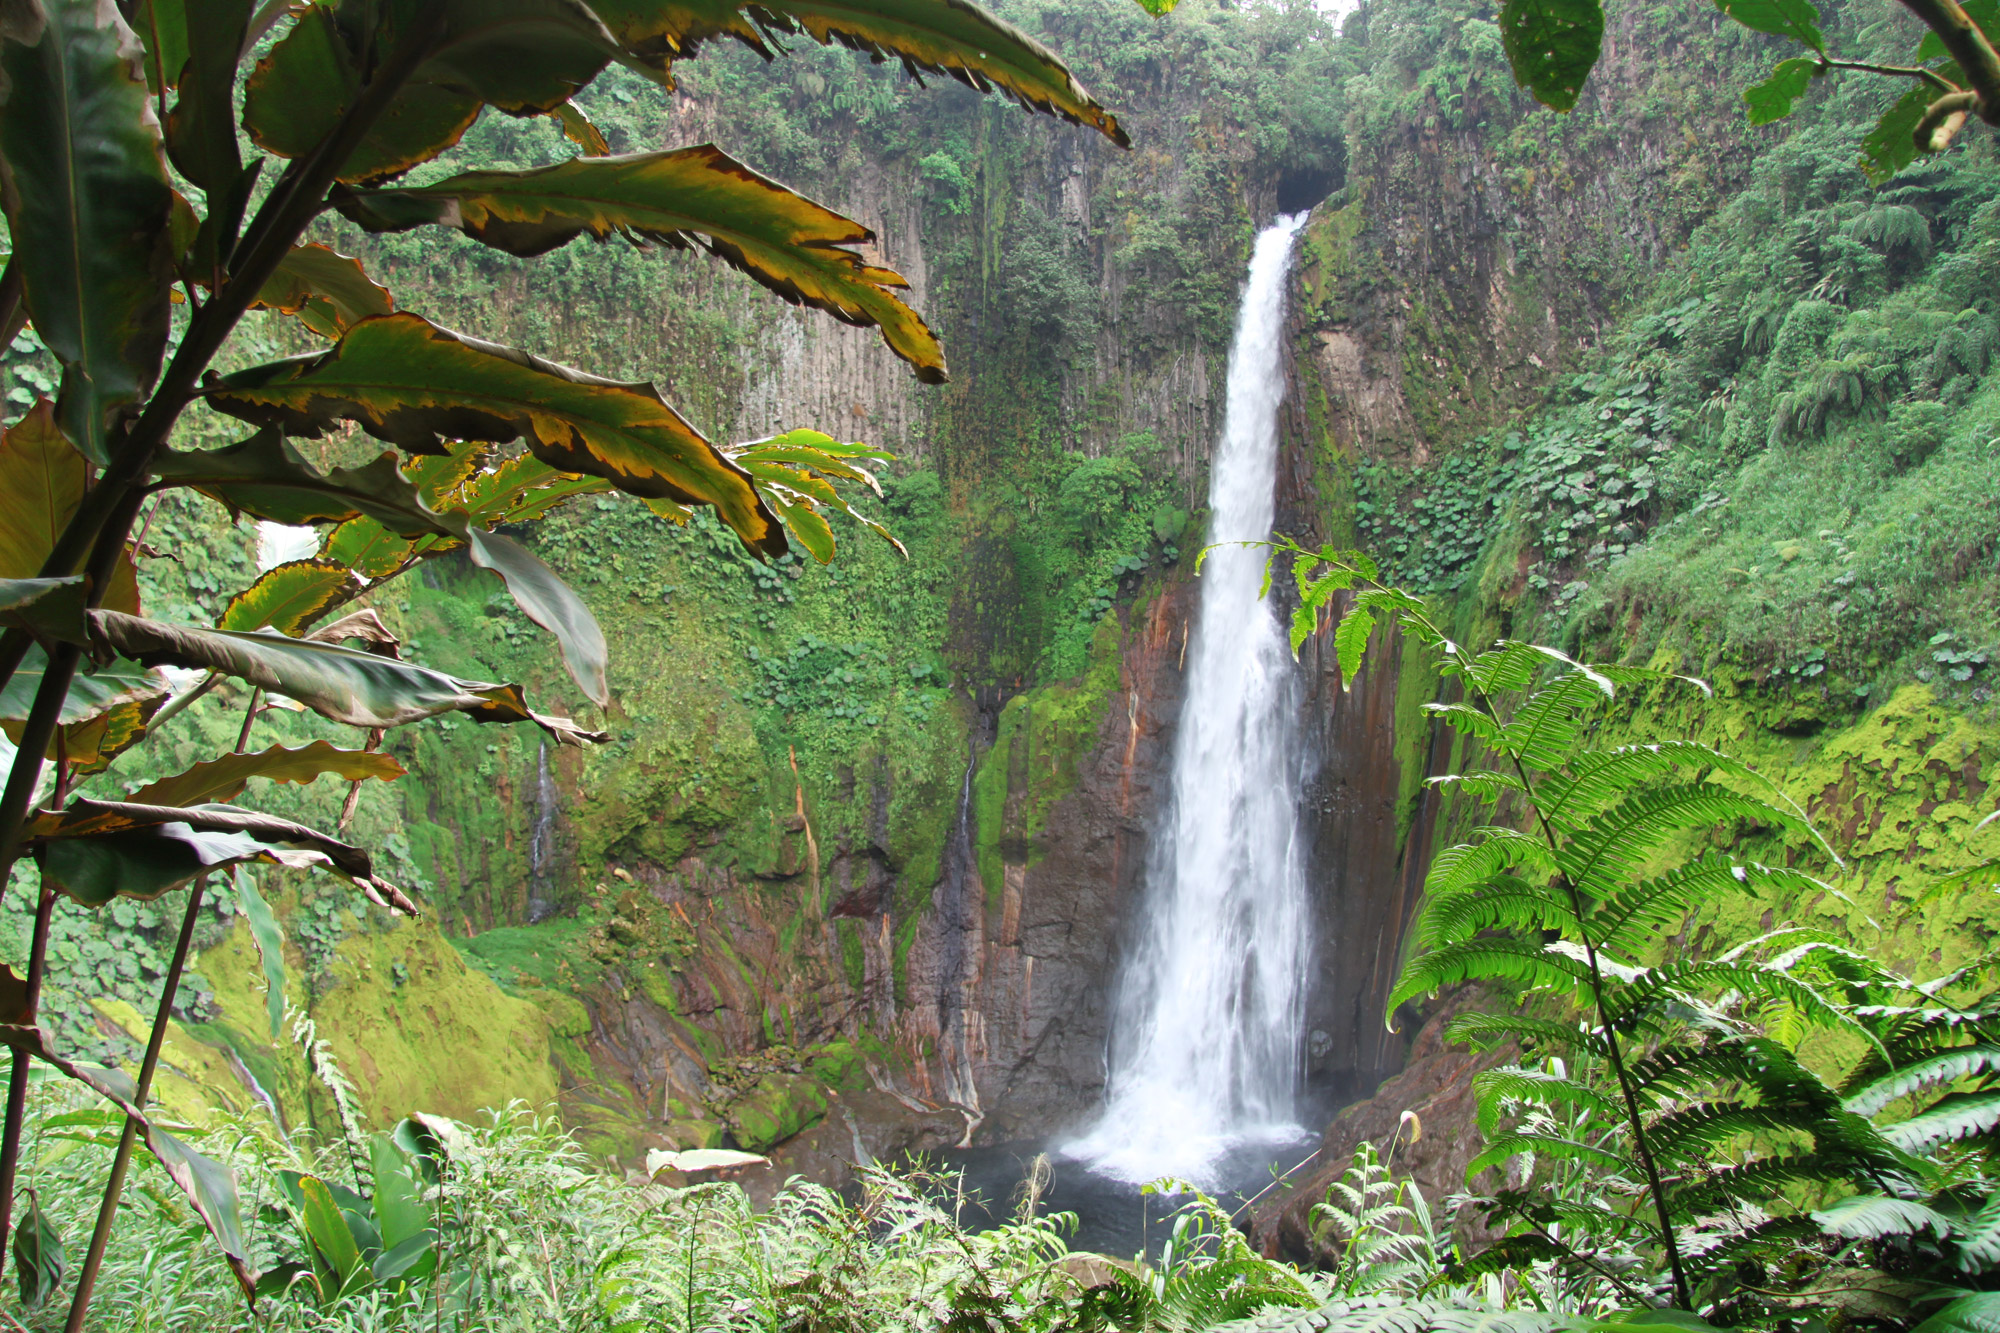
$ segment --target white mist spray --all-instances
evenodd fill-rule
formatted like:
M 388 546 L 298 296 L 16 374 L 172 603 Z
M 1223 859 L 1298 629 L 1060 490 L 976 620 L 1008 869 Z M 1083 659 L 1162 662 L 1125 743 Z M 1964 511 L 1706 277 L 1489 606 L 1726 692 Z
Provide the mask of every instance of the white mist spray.
M 1105 1174 L 1137 1182 L 1175 1175 L 1207 1186 L 1227 1153 L 1246 1144 L 1292 1140 L 1302 1132 L 1293 1119 L 1298 1080 L 1309 925 L 1298 825 L 1299 761 L 1294 733 L 1295 669 L 1271 605 L 1259 598 L 1265 552 L 1224 546 L 1206 559 L 1174 759 L 1172 798 L 1150 868 L 1144 918 L 1121 977 L 1113 1016 L 1108 1100 L 1098 1125 L 1066 1151 Z M 1211 467 L 1209 543 L 1267 540 L 1273 527 L 1278 413 L 1284 386 L 1282 337 L 1291 246 L 1305 214 L 1282 217 L 1256 239 L 1229 364 L 1225 426 Z

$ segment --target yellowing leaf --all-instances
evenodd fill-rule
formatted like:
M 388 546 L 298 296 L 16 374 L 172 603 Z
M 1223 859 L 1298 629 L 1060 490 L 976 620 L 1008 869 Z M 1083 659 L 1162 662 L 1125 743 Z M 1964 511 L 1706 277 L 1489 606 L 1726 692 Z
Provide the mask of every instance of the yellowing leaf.
M 791 191 L 731 158 L 711 144 L 673 151 L 570 160 L 533 171 L 471 171 L 425 187 L 350 194 L 339 205 L 348 216 L 373 231 L 399 231 L 427 223 L 456 226 L 479 241 L 518 256 L 540 255 L 586 233 L 601 241 L 617 234 L 681 247 L 695 241 L 788 301 L 821 309 L 852 325 L 879 328 L 886 343 L 928 383 L 946 378 L 943 351 L 923 320 L 892 293 L 909 285 L 894 271 L 870 264 L 853 247 L 874 242 L 872 230 Z
M 88 465 L 83 457 L 58 428 L 50 403 L 42 399 L 0 436 L 0 513 L 0 579 L 28 579 L 38 577 L 59 536 L 80 503 L 86 488 Z
M 178 775 L 147 784 L 129 795 L 131 803 L 175 806 L 232 801 L 244 791 L 250 778 L 264 778 L 280 782 L 309 783 L 328 773 L 352 782 L 372 778 L 389 781 L 404 775 L 405 769 L 392 757 L 379 752 L 341 749 L 323 740 L 298 748 L 274 746 L 258 753 L 232 754 L 197 764 Z
M 337 336 L 364 317 L 392 312 L 395 302 L 388 291 L 368 277 L 357 260 L 318 243 L 294 246 L 256 298 L 252 309 L 270 309 L 286 314 L 304 313 L 317 299 L 330 323 L 326 336 Z
M 218 628 L 237 631 L 251 631 L 269 627 L 294 635 L 358 588 L 347 567 L 331 560 L 305 559 L 282 564 L 264 572 L 253 585 L 233 596 L 218 621 Z

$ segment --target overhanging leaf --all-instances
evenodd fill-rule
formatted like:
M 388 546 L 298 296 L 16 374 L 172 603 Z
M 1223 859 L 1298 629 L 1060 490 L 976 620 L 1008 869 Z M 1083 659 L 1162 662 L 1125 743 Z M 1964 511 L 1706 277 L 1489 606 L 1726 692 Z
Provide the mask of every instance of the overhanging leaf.
M 1756 31 L 1793 40 L 1817 52 L 1824 52 L 1824 39 L 1817 25 L 1819 16 L 1817 8 L 1807 0 L 1714 0 L 1717 7 L 1734 20 Z
M 270 906 L 258 890 L 253 876 L 241 867 L 233 871 L 238 907 L 248 924 L 259 955 L 267 989 L 267 1014 L 273 1041 L 278 1040 L 286 1005 L 286 971 L 283 950 L 282 928 Z
M 42 1209 L 35 1190 L 28 1190 L 29 1207 L 17 1224 L 12 1246 L 22 1306 L 30 1310 L 40 1307 L 58 1289 L 66 1267 L 65 1247 L 59 1230 Z
M 1505 0 L 1500 16 L 1503 45 L 1517 81 L 1539 101 L 1557 111 L 1572 110 L 1601 51 L 1604 17 L 1600 0 Z
M 207 192 L 212 211 L 243 173 L 235 125 L 236 70 L 252 8 L 251 0 L 178 0 L 178 4 L 155 2 L 150 17 L 157 21 L 178 8 L 185 25 L 186 62 L 170 79 L 179 86 L 180 97 L 167 118 L 165 131 L 167 148 L 179 172 Z
M 934 383 L 945 380 L 943 351 L 922 319 L 891 292 L 909 286 L 900 275 L 869 263 L 851 247 L 874 242 L 873 231 L 770 180 L 709 144 L 672 151 L 570 160 L 533 171 L 474 171 L 418 188 L 349 194 L 339 204 L 348 217 L 373 231 L 398 231 L 429 223 L 456 227 L 481 242 L 520 257 L 541 254 L 586 233 L 600 241 L 615 235 L 678 246 L 700 243 L 786 300 L 820 309 L 851 325 L 878 327 L 891 349 L 914 367 L 919 379 Z
M 140 805 L 181 806 L 213 802 L 231 802 L 241 795 L 251 778 L 263 778 L 279 782 L 308 783 L 329 774 L 351 782 L 372 778 L 387 781 L 404 776 L 405 770 L 393 757 L 376 751 L 346 750 L 321 740 L 296 749 L 274 746 L 260 752 L 232 754 L 197 764 L 177 775 L 152 782 L 131 793 L 129 800 Z
M 123 701 L 87 720 L 61 727 L 61 754 L 66 755 L 78 776 L 86 776 L 108 768 L 112 760 L 145 737 L 150 720 L 167 703 L 167 694 L 161 694 Z M 52 760 L 60 756 L 53 742 L 47 757 Z
M 753 552 L 775 555 L 786 549 L 782 529 L 757 496 L 750 478 L 669 407 L 649 383 L 617 383 L 552 363 L 528 353 L 451 332 L 413 315 L 401 313 L 363 320 L 327 353 L 270 363 L 223 378 L 210 393 L 211 405 L 244 419 L 282 427 L 290 435 L 320 435 L 340 420 L 356 420 L 372 435 L 415 452 L 440 452 L 446 438 L 504 442 L 524 435 L 536 456 L 558 470 L 601 477 L 632 494 L 712 506 Z
M 168 221 L 172 200 L 142 65 L 143 48 L 114 5 L 98 0 L 41 0 L 46 19 L 36 44 L 0 40 L 0 156 L 7 164 L 6 208 L 13 246 L 25 258 L 23 300 L 38 335 L 68 371 L 59 412 L 68 435 L 93 463 L 105 464 L 112 417 L 141 398 L 157 375 L 168 332 L 170 264 Z
M 60 534 L 84 497 L 89 464 L 58 428 L 51 403 L 38 399 L 28 412 L 0 435 L 0 509 L 0 579 L 31 579 L 39 576 Z
M 236 631 L 251 631 L 269 627 L 294 636 L 358 588 L 348 567 L 325 559 L 306 559 L 284 563 L 264 572 L 254 584 L 233 596 L 218 621 L 218 628 Z
M 1913 135 L 1925 112 L 1937 95 L 1928 85 L 1918 83 L 1885 111 L 1875 127 L 1862 141 L 1860 164 L 1865 175 L 1872 184 L 1880 185 L 1915 160 L 1917 153 Z
M 768 57 L 771 53 L 764 34 L 805 32 L 824 46 L 835 42 L 877 57 L 898 57 L 911 69 L 945 73 L 983 93 L 996 87 L 1026 105 L 1096 129 L 1123 147 L 1130 141 L 1112 116 L 1084 91 L 1058 57 L 1034 39 L 966 0 L 764 0 L 754 5 L 738 0 L 593 0 L 593 8 L 628 50 L 663 72 L 673 60 L 692 55 L 701 42 L 717 36 L 730 35 Z
M 94 668 L 88 663 L 75 675 L 58 720 L 64 725 L 84 721 L 125 702 L 164 695 L 168 688 L 158 674 L 130 660 L 117 660 Z M 18 669 L 0 690 L 0 722 L 10 723 L 9 734 L 18 736 L 19 724 L 26 720 L 47 667 L 47 658 L 40 648 L 31 646 Z
M 321 243 L 294 246 L 260 291 L 252 309 L 270 309 L 286 314 L 297 314 L 314 331 L 326 337 L 336 337 L 365 317 L 391 313 L 395 304 L 388 290 L 369 278 L 357 259 L 340 253 Z
M 86 607 L 86 580 L 84 575 L 71 575 L 61 578 L 0 579 L 0 625 L 26 629 L 39 636 L 80 644 L 84 642 L 79 636 Z
M 529 618 L 556 636 L 567 669 L 588 698 L 600 707 L 608 706 L 610 698 L 607 680 L 608 648 L 600 627 L 585 603 L 541 560 L 511 538 L 467 523 L 462 514 L 455 512 L 446 519 L 466 544 L 472 563 L 500 574 L 511 596 Z
M 1790 115 L 1797 100 L 1804 94 L 1820 68 L 1818 62 L 1807 58 L 1793 58 L 1781 62 L 1767 79 L 1746 89 L 1744 95 L 1749 121 L 1752 125 L 1769 124 Z
M 363 728 L 394 727 L 452 711 L 462 711 L 478 722 L 534 721 L 560 743 L 602 742 L 607 736 L 583 730 L 568 720 L 531 713 L 518 686 L 463 680 L 432 669 L 336 644 L 293 638 L 271 632 L 243 633 L 179 626 L 99 610 L 91 618 L 94 641 L 150 665 L 167 664 L 218 671 L 291 698 L 332 720 Z
M 540 114 L 554 110 L 594 78 L 618 49 L 609 32 L 579 0 L 445 0 L 441 25 L 429 46 L 429 54 L 339 173 L 348 182 L 384 179 L 432 158 L 456 142 L 487 103 L 514 114 Z M 246 92 L 244 124 L 259 146 L 282 157 L 301 157 L 320 141 L 361 91 L 364 44 L 374 41 L 373 59 L 380 59 L 403 38 L 418 7 L 392 8 L 383 19 L 367 0 L 329 0 L 310 6 L 252 73 Z
M 153 469 L 162 482 L 194 488 L 226 505 L 234 512 L 289 525 L 338 522 L 364 515 L 377 520 L 400 535 L 411 536 L 439 530 L 436 516 L 425 507 L 394 454 L 386 451 L 361 468 L 337 468 L 323 474 L 306 462 L 276 428 L 267 427 L 244 441 L 218 450 L 191 452 L 161 450 Z

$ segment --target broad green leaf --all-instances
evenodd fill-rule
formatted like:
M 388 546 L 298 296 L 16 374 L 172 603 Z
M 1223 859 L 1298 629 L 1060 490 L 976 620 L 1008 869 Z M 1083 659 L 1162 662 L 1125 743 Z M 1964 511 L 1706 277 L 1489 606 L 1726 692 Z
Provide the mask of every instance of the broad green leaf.
M 362 1264 L 362 1255 L 349 1230 L 343 1212 L 336 1203 L 325 1182 L 309 1175 L 302 1178 L 299 1187 L 304 1200 L 304 1223 L 308 1233 L 324 1261 L 343 1282 L 347 1281 Z
M 414 1237 L 427 1233 L 430 1215 L 422 1200 L 422 1189 L 413 1176 L 411 1166 L 387 1134 L 376 1134 L 369 1137 L 370 1164 L 373 1190 L 372 1207 L 384 1249 L 391 1249 Z
M 769 57 L 765 34 L 805 32 L 824 46 L 835 42 L 878 58 L 899 58 L 909 69 L 943 72 L 984 93 L 996 87 L 1027 105 L 1097 129 L 1122 147 L 1130 141 L 1113 117 L 1085 92 L 1055 54 L 1020 30 L 966 0 L 763 0 L 755 5 L 742 0 L 593 0 L 592 7 L 629 51 L 661 72 L 712 37 L 729 35 Z
M 366 183 L 395 176 L 453 146 L 487 103 L 516 115 L 551 112 L 590 82 L 618 50 L 608 31 L 579 0 L 444 0 L 444 19 L 428 55 L 338 174 L 343 181 Z M 363 44 L 370 39 L 374 6 L 366 0 L 321 0 L 305 8 L 289 32 L 254 69 L 245 92 L 244 125 L 257 145 L 282 157 L 299 157 L 318 144 L 362 88 Z M 394 8 L 372 30 L 376 59 L 395 47 L 416 7 Z
M 39 400 L 0 436 L 0 473 L 7 481 L 0 489 L 0 579 L 31 579 L 39 576 L 60 534 L 82 500 L 88 477 L 88 463 L 57 427 L 53 409 L 46 400 Z
M 390 532 L 374 518 L 358 517 L 341 524 L 330 532 L 322 544 L 320 556 L 340 563 L 371 579 L 379 579 L 397 571 L 415 550 L 417 543 Z
M 187 15 L 184 0 L 139 0 L 133 11 L 133 25 L 141 38 L 145 49 L 144 66 L 149 88 L 155 93 L 175 87 L 188 57 Z
M 500 574 L 515 602 L 530 619 L 555 635 L 569 673 L 590 700 L 602 708 L 610 703 L 607 679 L 608 648 L 601 629 L 587 605 L 544 562 L 511 538 L 469 524 L 456 510 L 445 518 L 466 544 L 472 563 Z
M 12 1246 L 22 1307 L 33 1310 L 44 1304 L 59 1288 L 66 1266 L 65 1247 L 59 1230 L 42 1209 L 35 1191 L 28 1190 L 29 1206 L 17 1224 Z
M 1911 1333 L 2000 1333 L 2000 1292 L 1979 1292 L 1960 1296 L 1915 1326 Z
M 235 124 L 236 71 L 252 9 L 251 0 L 179 0 L 175 5 L 155 4 L 153 17 L 159 19 L 168 9 L 181 9 L 185 25 L 186 64 L 170 76 L 181 94 L 166 120 L 164 140 L 176 169 L 208 194 L 211 212 L 221 196 L 237 184 L 243 171 Z
M 1600 0 L 1505 0 L 1499 13 L 1503 44 L 1517 82 L 1539 101 L 1557 111 L 1572 110 L 1601 51 L 1604 18 Z
M 283 950 L 284 942 L 282 928 L 275 914 L 256 886 L 255 877 L 240 866 L 233 871 L 238 908 L 248 923 L 255 946 L 258 951 L 267 989 L 267 1012 L 273 1042 L 279 1039 L 286 1005 L 286 970 Z
M 38 635 L 82 646 L 87 640 L 78 637 L 86 606 L 86 578 L 81 574 L 60 578 L 0 579 L 0 625 L 26 629 Z
M 565 138 L 579 147 L 586 157 L 601 157 L 609 155 L 609 145 L 596 125 L 572 102 L 566 102 L 547 113 L 557 122 Z
M 427 1227 L 384 1250 L 370 1265 L 370 1273 L 378 1283 L 418 1282 L 435 1270 L 439 1239 L 436 1231 Z
M 1807 58 L 1792 58 L 1779 63 L 1769 78 L 1746 89 L 1743 95 L 1751 125 L 1769 124 L 1790 115 L 1796 102 L 1805 92 L 1820 68 L 1817 61 Z
M 171 625 L 100 610 L 91 616 L 94 640 L 149 665 L 167 664 L 218 671 L 296 700 L 331 720 L 362 728 L 389 728 L 460 710 L 478 722 L 534 721 L 560 743 L 602 742 L 606 735 L 587 731 L 566 719 L 531 713 L 518 686 L 463 680 L 416 664 L 331 643 L 292 638 L 272 632 L 244 633 Z
M 299 868 L 322 867 L 346 876 L 372 898 L 414 914 L 415 907 L 399 890 L 374 876 L 367 852 L 294 822 L 231 805 L 211 803 L 179 807 L 76 798 L 61 811 L 39 815 L 28 830 L 46 877 L 82 906 L 99 906 L 120 895 L 150 900 L 211 871 L 249 862 Z
M 389 292 L 367 276 L 359 261 L 320 243 L 294 246 L 265 285 L 251 308 L 298 315 L 309 328 L 325 337 L 336 338 L 364 317 L 391 313 L 395 304 Z
M 1824 52 L 1824 38 L 1818 27 L 1819 11 L 1809 0 L 1714 0 L 1717 8 L 1738 22 L 1756 31 L 1793 40 L 1817 52 Z
M 144 75 L 141 44 L 114 6 L 101 0 L 41 0 L 47 18 L 36 44 L 0 40 L 0 156 L 8 165 L 7 214 L 13 245 L 25 258 L 23 300 L 38 335 L 69 372 L 59 412 L 65 431 L 93 463 L 107 463 L 112 419 L 143 396 L 157 375 L 168 334 L 170 263 L 168 222 L 172 199 Z
M 126 701 L 150 698 L 166 694 L 167 686 L 157 673 L 131 661 L 121 659 L 97 668 L 86 662 L 74 678 L 58 721 L 65 725 L 88 720 Z M 47 667 L 47 658 L 40 648 L 31 646 L 18 669 L 0 690 L 0 722 L 10 723 L 9 734 L 18 736 L 19 724 L 27 718 Z
M 1873 130 L 1863 139 L 1860 162 L 1864 174 L 1871 183 L 1877 185 L 1884 183 L 1916 159 L 1919 153 L 1912 137 L 1927 108 L 1938 94 L 1926 84 L 1917 84 L 1886 110 Z
M 404 775 L 405 769 L 393 757 L 376 751 L 346 750 L 322 740 L 294 749 L 276 745 L 260 752 L 231 754 L 196 764 L 180 774 L 152 782 L 131 793 L 127 800 L 140 805 L 181 806 L 213 802 L 232 802 L 244 791 L 251 777 L 304 785 L 329 774 L 350 782 L 373 778 L 389 782 Z
M 586 233 L 601 241 L 616 235 L 682 247 L 695 240 L 781 297 L 828 312 L 850 325 L 878 327 L 890 348 L 914 367 L 921 381 L 936 383 L 945 380 L 943 351 L 922 319 L 892 293 L 909 285 L 895 272 L 870 264 L 852 248 L 874 242 L 873 231 L 770 180 L 708 144 L 673 151 L 570 160 L 534 171 L 471 171 L 424 187 L 350 194 L 340 201 L 342 212 L 371 231 L 398 231 L 429 223 L 455 226 L 481 242 L 524 258 L 555 249 Z
M 437 512 L 442 512 L 451 496 L 472 478 L 479 475 L 493 452 L 491 445 L 474 441 L 453 441 L 446 444 L 447 453 L 415 455 L 402 462 L 401 470 L 425 505 Z
M 327 353 L 268 363 L 225 377 L 210 391 L 211 406 L 256 423 L 278 425 L 291 435 L 320 435 L 342 419 L 358 421 L 371 435 L 415 452 L 436 452 L 445 438 L 504 442 L 524 435 L 533 453 L 557 470 L 601 477 L 632 494 L 712 506 L 753 552 L 775 555 L 786 549 L 782 528 L 757 497 L 751 478 L 668 406 L 651 384 L 614 382 L 564 367 L 524 352 L 446 330 L 413 315 L 401 313 L 363 320 Z
M 162 450 L 153 467 L 163 482 L 192 487 L 229 507 L 234 512 L 289 525 L 344 521 L 365 515 L 408 537 L 439 530 L 437 516 L 425 507 L 394 454 L 386 451 L 361 468 L 336 468 L 324 474 L 309 465 L 275 428 L 268 428 L 239 443 L 219 450 L 188 452 Z
M 313 558 L 284 563 L 264 572 L 256 582 L 231 598 L 217 624 L 221 630 L 252 631 L 269 627 L 295 636 L 329 609 L 347 598 L 359 588 L 348 567 L 335 561 Z
M 536 520 L 576 496 L 610 490 L 610 484 L 600 478 L 556 471 L 530 453 L 524 453 L 488 471 L 471 476 L 449 499 L 450 503 L 464 507 L 473 520 L 485 526 Z

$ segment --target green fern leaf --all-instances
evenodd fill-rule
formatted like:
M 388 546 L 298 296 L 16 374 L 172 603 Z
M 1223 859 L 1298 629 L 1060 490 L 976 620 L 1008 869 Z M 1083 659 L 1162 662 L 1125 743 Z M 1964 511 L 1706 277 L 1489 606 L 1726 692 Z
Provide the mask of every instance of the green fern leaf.
M 1479 1072 L 1472 1078 L 1477 1101 L 1478 1126 L 1482 1134 L 1490 1138 L 1494 1135 L 1506 1100 L 1512 1100 L 1551 1108 L 1562 1107 L 1585 1111 L 1606 1119 L 1615 1119 L 1619 1113 L 1611 1100 L 1584 1084 L 1540 1070 L 1518 1066 L 1503 1066 Z
M 1498 750 L 1502 746 L 1503 728 L 1499 721 L 1484 710 L 1462 703 L 1428 703 L 1423 705 L 1423 710 L 1444 722 L 1455 730 L 1470 737 L 1491 748 Z
M 1893 1100 L 1929 1088 L 1938 1087 L 1970 1075 L 2000 1071 L 2000 1046 L 1985 1042 L 1938 1051 L 1902 1068 L 1887 1072 L 1849 1093 L 1845 1099 L 1846 1108 L 1861 1115 L 1873 1115 Z
M 1580 1026 L 1522 1015 L 1473 1012 L 1456 1015 L 1447 1022 L 1444 1032 L 1447 1041 L 1486 1050 L 1508 1039 L 1557 1047 L 1580 1047 L 1601 1058 L 1608 1056 L 1608 1047 L 1601 1036 Z
M 1468 773 L 1439 775 L 1425 778 L 1425 785 L 1430 788 L 1453 787 L 1463 791 L 1473 799 L 1488 803 L 1494 802 L 1506 791 L 1528 794 L 1528 788 L 1515 774 L 1497 770 L 1477 770 Z
M 1831 886 L 1801 871 L 1740 861 L 1712 853 L 1693 863 L 1644 880 L 1615 894 L 1590 916 L 1590 930 L 1607 948 L 1636 953 L 1643 943 L 1656 939 L 1662 927 L 1678 923 L 1688 910 L 1729 893 L 1785 895 L 1820 890 L 1832 892 Z
M 1809 832 L 1809 826 L 1789 812 L 1766 802 L 1705 782 L 1660 787 L 1634 793 L 1579 828 L 1571 830 L 1557 858 L 1560 869 L 1578 890 L 1595 899 L 1607 899 L 1638 876 L 1638 872 L 1670 841 L 1686 831 L 1706 831 L 1713 825 L 1742 819 Z
M 1624 1157 L 1601 1147 L 1556 1135 L 1521 1131 L 1501 1135 L 1492 1139 L 1481 1153 L 1474 1157 L 1465 1170 L 1468 1182 L 1487 1169 L 1502 1165 L 1517 1156 L 1532 1154 L 1622 1172 L 1631 1171 L 1631 1163 Z
M 1647 1131 L 1657 1160 L 1684 1161 L 1703 1168 L 1709 1164 L 1712 1147 L 1738 1134 L 1760 1131 L 1797 1131 L 1819 1135 L 1831 1130 L 1837 1133 L 1840 1127 L 1830 1123 L 1824 1108 L 1811 1106 L 1749 1105 L 1733 1102 L 1699 1103 L 1660 1117 Z
M 1813 1152 L 1760 1159 L 1747 1165 L 1716 1169 L 1669 1187 L 1669 1196 L 1675 1214 L 1684 1218 L 1739 1202 L 1767 1200 L 1783 1188 L 1798 1183 L 1833 1184 L 1851 1182 L 1859 1172 L 1874 1164 L 1850 1154 Z
M 2000 1192 L 1988 1197 L 1978 1212 L 1958 1223 L 1959 1233 L 1954 1255 L 1955 1266 L 1962 1272 L 1983 1273 L 2000 1263 Z
M 1950 1234 L 1952 1227 L 1948 1219 L 1921 1203 L 1877 1194 L 1851 1196 L 1811 1214 L 1813 1221 L 1827 1233 L 1848 1239 L 1876 1240 L 1888 1237 L 1916 1235 L 1928 1231 L 1941 1238 Z
M 1406 965 L 1386 1005 L 1390 1015 L 1405 1001 L 1469 980 L 1497 981 L 1547 988 L 1561 994 L 1578 994 L 1588 982 L 1588 967 L 1570 955 L 1536 942 L 1498 938 L 1482 938 L 1448 946 L 1413 957 Z
M 1561 678 L 1530 695 L 1515 712 L 1505 729 L 1502 751 L 1526 765 L 1547 773 L 1562 769 L 1576 757 L 1583 739 L 1583 718 L 1611 699 L 1610 686 L 1601 675 L 1593 675 L 1572 674 Z
M 1427 903 L 1418 924 L 1416 935 L 1421 946 L 1431 948 L 1466 940 L 1485 930 L 1555 930 L 1573 934 L 1578 926 L 1567 904 L 1552 893 L 1511 876 L 1495 876 L 1474 892 L 1462 892 Z
M 1493 877 L 1519 870 L 1527 878 L 1545 878 L 1554 873 L 1555 862 L 1546 842 L 1515 829 L 1487 826 L 1472 830 L 1477 841 L 1454 845 L 1436 854 L 1425 877 L 1424 895 L 1432 901 L 1455 894 L 1470 891 Z
M 2000 1333 L 2000 1292 L 1979 1292 L 1961 1296 L 1917 1325 L 1910 1333 Z
M 1720 774 L 1739 780 L 1773 803 L 1792 805 L 1780 787 L 1748 765 L 1706 745 L 1690 741 L 1663 741 L 1592 752 L 1577 759 L 1564 774 L 1553 774 L 1541 784 L 1540 796 L 1543 812 L 1554 822 L 1574 825 L 1603 810 L 1631 790 L 1682 769 L 1699 770 L 1699 774 Z
M 1361 667 L 1364 653 L 1375 626 L 1374 614 L 1367 605 L 1357 604 L 1344 614 L 1338 624 L 1335 635 L 1335 645 L 1343 692 L 1349 690 Z
M 1940 1144 L 1990 1132 L 2000 1125 L 2000 1089 L 1946 1098 L 1925 1111 L 1906 1120 L 1880 1129 L 1883 1137 L 1898 1148 L 1911 1153 L 1926 1153 Z
M 1615 686 L 1601 671 L 1588 667 L 1556 649 L 1523 641 L 1501 640 L 1475 657 L 1468 673 L 1471 683 L 1483 693 L 1490 694 L 1527 690 L 1541 672 L 1552 666 L 1560 667 L 1588 682 L 1607 699 L 1615 696 Z

